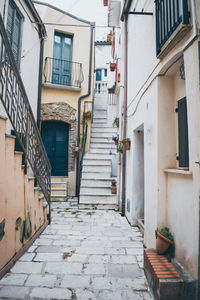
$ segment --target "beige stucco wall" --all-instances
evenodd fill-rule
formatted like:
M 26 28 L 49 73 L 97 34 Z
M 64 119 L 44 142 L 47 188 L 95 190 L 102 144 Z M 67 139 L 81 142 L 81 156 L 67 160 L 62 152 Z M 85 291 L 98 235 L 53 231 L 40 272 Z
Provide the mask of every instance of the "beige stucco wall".
M 144 190 L 144 214 L 145 226 L 144 243 L 147 247 L 155 248 L 155 229 L 168 226 L 174 235 L 175 239 L 176 253 L 175 257 L 193 277 L 197 278 L 198 265 L 199 215 L 199 166 L 194 162 L 199 160 L 200 143 L 199 104 L 200 94 L 199 90 L 198 49 L 198 43 L 195 39 L 195 25 L 191 28 L 183 39 L 177 42 L 171 51 L 160 59 L 156 57 L 155 40 L 155 17 L 154 2 L 149 2 L 146 6 L 146 11 L 152 11 L 154 16 L 129 16 L 128 21 L 128 93 L 127 124 L 127 137 L 131 138 L 131 150 L 127 152 L 126 177 L 126 200 L 130 199 L 131 205 L 130 212 L 125 211 L 130 223 L 135 224 L 138 217 L 138 210 L 141 206 L 141 195 L 136 184 Z M 175 112 L 178 100 L 187 96 L 189 143 L 189 156 L 190 166 L 189 171 L 178 171 L 178 164 L 176 158 L 178 151 L 178 139 L 177 116 Z M 142 178 L 139 182 L 137 174 L 142 172 L 142 164 L 138 163 L 138 144 L 137 130 L 142 128 L 144 135 L 144 171 L 144 182 L 142 186 Z M 180 62 L 184 61 L 186 81 L 181 79 L 179 73 Z M 140 11 L 145 1 L 140 1 L 136 10 Z M 123 105 L 123 86 L 121 92 L 121 102 Z M 123 27 L 122 23 L 122 46 L 123 44 Z M 191 12 L 191 25 L 194 19 Z M 122 66 L 124 59 L 122 50 Z M 166 169 L 174 169 L 173 173 Z M 133 5 L 130 10 L 134 9 Z
M 45 58 L 48 57 L 53 58 L 54 35 L 56 31 L 71 35 L 73 37 L 72 60 L 73 62 L 77 62 L 82 64 L 84 80 L 81 85 L 81 89 L 68 87 L 68 88 L 59 87 L 55 85 L 46 85 L 43 77 L 42 98 L 42 103 L 43 107 L 57 103 L 62 103 L 67 105 L 73 112 L 76 117 L 76 132 L 73 132 L 73 137 L 68 141 L 73 140 L 73 144 L 69 143 L 69 148 L 75 148 L 75 143 L 77 135 L 78 105 L 78 98 L 88 93 L 89 68 L 90 54 L 91 28 L 90 23 L 81 20 L 45 5 L 36 4 L 36 7 L 44 23 L 53 23 L 57 25 L 46 25 L 47 34 L 47 38 L 44 43 L 44 65 L 45 63 Z M 92 101 L 93 97 L 94 75 L 94 38 L 93 36 L 92 56 L 91 93 L 89 97 L 84 98 L 81 103 L 81 117 L 80 142 L 82 139 L 82 121 L 85 101 Z M 69 169 L 69 185 L 70 191 L 73 191 L 73 196 L 75 192 L 75 183 L 74 172 L 76 167 L 75 162 L 75 152 L 71 155 L 69 150 L 69 160 L 74 162 L 73 168 Z M 86 147 L 86 151 L 88 151 L 90 142 L 90 134 L 91 120 L 88 120 L 88 134 Z M 52 113 L 49 116 L 45 115 L 45 120 L 54 120 Z M 69 117 L 61 120 L 71 125 L 70 116 Z M 92 110 L 92 104 L 86 104 L 86 110 Z M 68 24 L 68 26 L 63 26 L 58 24 Z

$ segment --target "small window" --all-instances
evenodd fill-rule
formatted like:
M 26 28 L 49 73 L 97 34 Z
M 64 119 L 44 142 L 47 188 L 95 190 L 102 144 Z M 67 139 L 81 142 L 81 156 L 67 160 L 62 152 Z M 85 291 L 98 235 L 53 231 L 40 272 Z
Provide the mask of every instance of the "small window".
M 188 168 L 189 166 L 189 156 L 188 137 L 188 131 L 187 112 L 187 104 L 186 97 L 178 101 L 178 144 L 179 152 L 178 156 L 179 166 L 181 168 Z
M 107 77 L 107 69 L 104 69 L 104 77 Z
M 96 72 L 96 81 L 101 81 L 102 79 L 102 70 L 101 69 L 97 69 Z
M 8 37 L 13 53 L 13 54 L 18 65 L 19 65 L 20 61 L 21 51 L 21 39 L 22 23 L 23 17 L 15 4 L 12 0 L 10 0 L 9 3 L 8 7 L 7 26 L 7 33 Z

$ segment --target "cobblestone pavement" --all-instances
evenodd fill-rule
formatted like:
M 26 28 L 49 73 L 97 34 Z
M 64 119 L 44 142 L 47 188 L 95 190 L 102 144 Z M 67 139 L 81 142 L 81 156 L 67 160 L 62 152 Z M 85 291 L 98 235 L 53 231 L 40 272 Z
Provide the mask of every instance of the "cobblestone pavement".
M 119 213 L 112 211 L 85 211 L 65 209 L 66 204 L 62 203 L 54 203 L 52 206 L 52 224 L 47 227 L 41 235 L 28 250 L 4 277 L 0 282 L 0 299 L 59 299 L 84 300 L 88 299 L 107 300 L 148 300 L 152 299 L 148 290 L 143 270 L 143 253 L 142 236 L 138 229 L 129 225 L 126 219 L 120 216 Z

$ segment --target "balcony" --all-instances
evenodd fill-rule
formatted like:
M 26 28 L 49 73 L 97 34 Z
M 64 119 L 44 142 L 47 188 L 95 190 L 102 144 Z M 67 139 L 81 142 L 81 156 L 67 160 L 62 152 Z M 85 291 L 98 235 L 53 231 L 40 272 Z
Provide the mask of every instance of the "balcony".
M 43 73 L 44 77 L 44 83 L 48 85 L 60 86 L 62 88 L 66 87 L 71 88 L 76 90 L 80 90 L 81 89 L 81 85 L 84 79 L 83 74 L 82 68 L 82 64 L 80 63 L 64 60 L 47 57 L 46 56 L 45 61 Z
M 179 36 L 179 40 L 175 41 L 178 42 L 182 38 L 188 29 L 188 25 L 190 22 L 190 17 L 188 7 L 188 0 L 155 0 L 156 10 L 156 50 L 158 57 L 164 47 L 170 39 L 172 37 L 176 35 L 176 33 L 181 32 Z M 175 46 L 175 42 L 174 45 L 171 45 L 172 47 Z

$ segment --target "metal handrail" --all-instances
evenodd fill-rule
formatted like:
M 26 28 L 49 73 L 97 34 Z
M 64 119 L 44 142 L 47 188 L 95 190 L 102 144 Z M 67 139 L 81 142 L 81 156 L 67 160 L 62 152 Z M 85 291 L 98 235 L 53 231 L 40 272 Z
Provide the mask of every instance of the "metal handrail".
M 44 71 L 43 69 L 44 78 L 44 82 L 53 84 L 67 86 L 71 86 L 81 88 L 81 83 L 82 83 L 84 79 L 82 67 L 82 63 L 74 62 L 66 60 L 47 57 L 45 58 Z
M 51 218 L 50 205 L 51 181 L 51 166 L 49 161 L 38 129 L 36 124 L 23 82 L 18 69 L 8 38 L 1 14 L 0 15 L 0 45 L 1 49 L 0 56 L 0 98 L 20 144 L 25 154 L 25 174 L 27 171 L 27 160 L 32 169 L 37 182 L 43 193 L 49 205 L 49 223 Z

